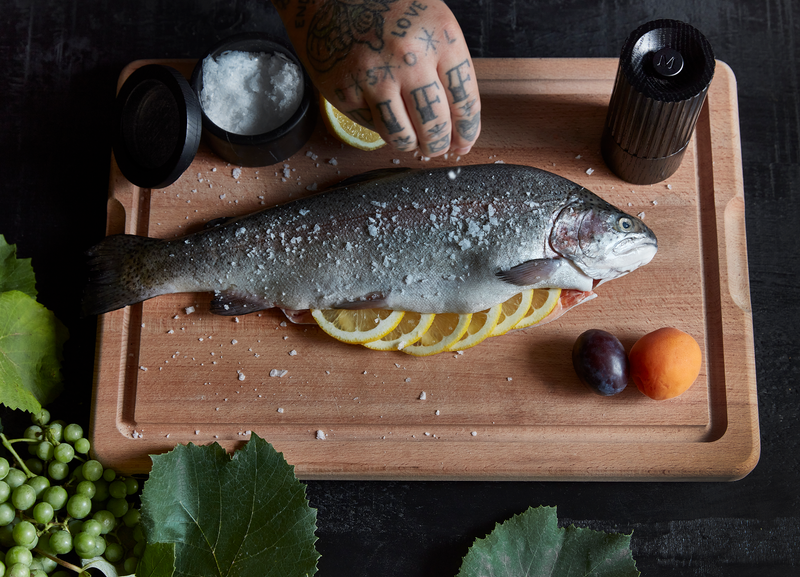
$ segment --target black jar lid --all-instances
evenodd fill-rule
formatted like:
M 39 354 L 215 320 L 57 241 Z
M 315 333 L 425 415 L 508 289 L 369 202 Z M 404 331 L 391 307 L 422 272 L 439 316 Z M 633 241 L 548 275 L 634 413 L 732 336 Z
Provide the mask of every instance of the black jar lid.
M 144 188 L 164 188 L 175 182 L 191 164 L 199 148 L 202 130 L 202 112 L 197 96 L 182 74 L 170 66 L 151 64 L 136 69 L 123 84 L 116 98 L 113 148 L 116 162 L 124 176 L 135 185 Z

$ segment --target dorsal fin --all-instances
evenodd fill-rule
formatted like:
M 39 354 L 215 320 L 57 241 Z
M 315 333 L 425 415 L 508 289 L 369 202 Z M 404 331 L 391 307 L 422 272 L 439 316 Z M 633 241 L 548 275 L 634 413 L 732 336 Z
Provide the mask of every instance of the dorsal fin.
M 407 172 L 413 169 L 406 167 L 391 167 L 389 168 L 382 168 L 369 171 L 356 175 L 347 178 L 335 185 L 335 188 L 350 186 L 357 184 L 379 180 Z

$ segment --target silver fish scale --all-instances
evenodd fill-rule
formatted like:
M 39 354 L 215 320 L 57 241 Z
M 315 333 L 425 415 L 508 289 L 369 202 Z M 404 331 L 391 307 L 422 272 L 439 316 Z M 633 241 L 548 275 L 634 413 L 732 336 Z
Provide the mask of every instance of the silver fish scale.
M 386 308 L 424 312 L 472 312 L 489 308 L 526 288 L 503 281 L 495 274 L 529 260 L 556 257 L 547 241 L 555 218 L 566 205 L 585 200 L 606 203 L 573 182 L 537 169 L 511 165 L 478 165 L 459 168 L 410 171 L 334 189 L 322 194 L 268 209 L 213 229 L 162 244 L 150 256 L 156 269 L 163 271 L 164 292 L 212 291 L 244 295 L 270 306 L 294 309 L 333 308 L 371 298 Z M 561 288 L 577 288 L 588 279 L 573 266 L 564 266 Z M 554 286 L 552 278 L 541 286 Z

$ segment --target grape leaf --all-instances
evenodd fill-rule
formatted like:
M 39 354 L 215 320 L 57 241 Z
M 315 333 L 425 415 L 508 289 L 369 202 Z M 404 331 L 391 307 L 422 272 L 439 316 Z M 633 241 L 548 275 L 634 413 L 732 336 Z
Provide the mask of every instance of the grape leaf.
M 558 528 L 555 507 L 531 508 L 499 525 L 484 539 L 477 539 L 464 558 L 458 577 L 636 577 L 640 575 L 630 550 L 630 536 L 574 527 Z
M 67 330 L 53 313 L 30 296 L 20 291 L 13 290 L 0 293 L 0 402 L 10 408 L 36 413 L 45 405 L 53 400 L 61 392 L 61 350 L 68 336 Z
M 152 456 L 153 466 L 142 492 L 142 524 L 148 543 L 175 543 L 175 577 L 204 576 L 234 577 L 239 576 L 288 577 L 314 575 L 319 556 L 315 548 L 316 510 L 309 507 L 305 494 L 305 486 L 296 479 L 293 467 L 266 441 L 253 434 L 245 446 L 231 457 L 216 443 L 207 446 L 179 445 L 168 454 Z
M 144 553 L 136 568 L 136 577 L 171 577 L 175 569 L 175 543 L 154 543 L 146 546 Z
M 0 235 L 0 293 L 13 290 L 18 290 L 36 299 L 37 293 L 35 286 L 35 278 L 30 259 L 16 259 L 16 245 L 9 245 L 6 241 L 3 235 Z
M 81 568 L 87 571 L 91 569 L 96 572 L 89 573 L 89 575 L 97 575 L 96 571 L 98 571 L 105 577 L 137 577 L 134 575 L 121 576 L 115 567 L 102 556 L 98 556 L 90 559 L 81 559 Z

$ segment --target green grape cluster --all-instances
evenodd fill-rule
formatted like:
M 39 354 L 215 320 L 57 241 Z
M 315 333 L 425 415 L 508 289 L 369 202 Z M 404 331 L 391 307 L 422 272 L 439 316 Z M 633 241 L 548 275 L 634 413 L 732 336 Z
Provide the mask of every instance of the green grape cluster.
M 146 544 L 139 522 L 140 512 L 135 506 L 140 484 L 134 477 L 121 477 L 89 456 L 90 444 L 80 425 L 50 420 L 49 412 L 44 410 L 31 418 L 33 424 L 25 430 L 21 438 L 11 439 L 1 432 L 2 443 L 9 452 L 8 458 L 0 456 L 0 577 L 74 577 L 81 560 L 102 557 L 117 567 L 121 574 L 133 574 Z

